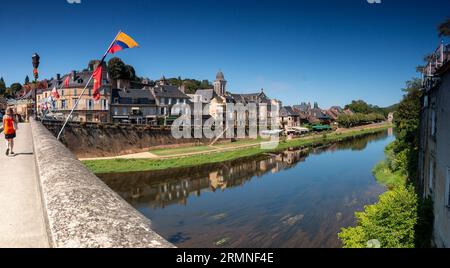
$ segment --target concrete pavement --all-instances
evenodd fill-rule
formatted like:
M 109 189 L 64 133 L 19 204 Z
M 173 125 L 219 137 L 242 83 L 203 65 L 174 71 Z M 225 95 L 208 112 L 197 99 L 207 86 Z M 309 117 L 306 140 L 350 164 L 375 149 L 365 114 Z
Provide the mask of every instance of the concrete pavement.
M 36 174 L 35 158 L 33 152 L 33 148 L 31 130 L 30 124 L 19 124 L 19 128 L 15 142 L 15 155 L 7 157 L 5 154 L 6 148 L 4 133 L 0 134 L 0 248 L 36 248 L 49 247 L 49 243 L 48 238 L 39 188 L 39 183 Z

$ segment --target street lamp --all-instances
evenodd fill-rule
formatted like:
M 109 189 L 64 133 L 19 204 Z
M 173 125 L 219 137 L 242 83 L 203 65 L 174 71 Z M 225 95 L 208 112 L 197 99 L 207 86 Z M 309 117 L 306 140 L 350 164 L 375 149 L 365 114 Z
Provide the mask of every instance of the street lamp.
M 32 64 L 34 69 L 33 72 L 35 80 L 35 85 L 34 96 L 35 108 L 34 106 L 35 112 L 34 110 L 35 119 L 37 119 L 38 104 L 37 103 L 37 81 L 39 77 L 38 72 L 38 70 L 40 62 L 40 56 L 36 53 L 35 52 L 32 56 Z

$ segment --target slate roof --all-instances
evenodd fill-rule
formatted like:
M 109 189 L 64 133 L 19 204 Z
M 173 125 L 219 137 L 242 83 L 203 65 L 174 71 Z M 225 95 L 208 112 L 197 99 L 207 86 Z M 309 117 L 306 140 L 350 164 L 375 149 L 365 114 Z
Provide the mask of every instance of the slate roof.
M 204 89 L 200 90 L 197 90 L 195 94 L 201 96 L 202 102 L 208 102 L 216 96 L 214 89 Z
M 189 96 L 188 96 L 179 90 L 177 86 L 167 85 L 159 85 L 155 87 L 154 88 L 154 92 L 156 97 L 162 98 L 173 98 L 190 99 Z
M 130 89 L 126 90 L 122 90 L 118 91 L 118 93 L 119 97 L 124 98 L 125 98 L 140 99 L 138 98 L 154 100 L 155 99 L 153 95 L 151 94 L 150 90 L 140 89 Z
M 280 109 L 280 116 L 285 117 L 294 116 L 298 116 L 300 115 L 296 113 L 291 106 L 285 106 Z
M 91 71 L 83 71 L 79 72 L 76 72 L 76 77 L 77 78 L 73 79 L 73 73 L 67 74 L 64 75 L 60 77 L 60 80 L 57 80 L 57 78 L 53 78 L 47 81 L 48 86 L 47 90 L 52 90 L 55 85 L 58 88 L 62 85 L 67 77 L 70 76 L 69 84 L 69 88 L 82 88 L 86 86 L 86 84 L 91 76 L 93 72 Z M 109 85 L 109 81 L 106 80 L 107 76 L 105 71 L 104 70 L 103 77 L 103 86 L 105 86 Z M 90 87 L 92 86 L 94 81 L 92 79 L 89 85 Z
M 302 112 L 306 112 L 311 106 L 306 103 L 302 102 L 304 103 L 302 103 L 299 105 L 294 105 L 293 108 L 298 110 Z
M 268 99 L 266 95 L 262 92 L 258 92 L 260 93 L 239 94 L 237 94 L 229 93 L 229 95 L 235 102 L 244 103 L 251 103 L 258 102 L 256 103 L 266 102 Z

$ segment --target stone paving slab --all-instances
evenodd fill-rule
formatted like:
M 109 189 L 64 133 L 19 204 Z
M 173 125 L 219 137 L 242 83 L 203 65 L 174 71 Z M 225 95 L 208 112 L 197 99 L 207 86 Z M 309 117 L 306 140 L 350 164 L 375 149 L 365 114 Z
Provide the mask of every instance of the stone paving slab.
M 38 248 L 49 247 L 49 244 L 44 217 L 43 209 L 36 172 L 30 124 L 19 124 L 19 128 L 16 139 L 15 150 L 16 155 L 7 157 L 5 154 L 6 146 L 4 134 L 0 134 L 0 248 Z

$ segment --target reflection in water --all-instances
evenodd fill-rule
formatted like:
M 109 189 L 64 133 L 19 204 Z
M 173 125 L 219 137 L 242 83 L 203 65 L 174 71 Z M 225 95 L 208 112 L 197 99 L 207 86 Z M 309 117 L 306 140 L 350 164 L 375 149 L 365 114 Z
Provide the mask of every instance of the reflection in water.
M 385 190 L 375 183 L 371 171 L 376 162 L 383 158 L 383 149 L 392 138 L 386 131 L 310 150 L 293 149 L 271 155 L 266 155 L 223 163 L 176 170 L 99 175 L 107 184 L 129 202 L 152 220 L 154 228 L 173 243 L 181 247 L 336 247 L 340 245 L 336 235 L 340 228 L 354 223 L 353 212 L 367 204 L 375 202 L 377 197 Z

